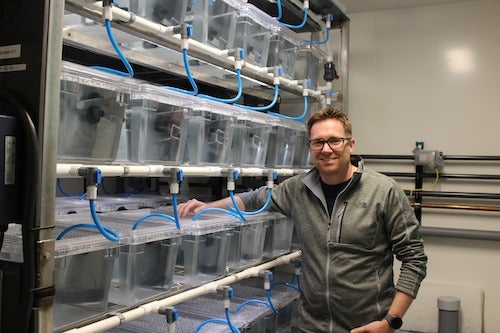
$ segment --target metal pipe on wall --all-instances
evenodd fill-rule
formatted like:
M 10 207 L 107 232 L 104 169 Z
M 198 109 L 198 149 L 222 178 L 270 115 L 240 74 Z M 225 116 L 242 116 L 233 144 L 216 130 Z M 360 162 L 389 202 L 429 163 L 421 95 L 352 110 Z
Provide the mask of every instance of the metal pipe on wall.
M 467 229 L 455 229 L 451 228 L 429 227 L 420 227 L 420 234 L 423 236 L 429 236 L 442 237 L 453 238 L 468 239 L 477 240 L 496 241 L 500 241 L 500 232 L 496 231 L 490 231 Z
M 500 156 L 486 156 L 480 155 L 476 156 L 470 155 L 472 156 L 454 155 L 444 155 L 443 158 L 444 160 L 469 161 L 500 161 Z M 414 155 L 382 155 L 370 154 L 361 155 L 362 159 L 379 160 L 414 160 Z
M 419 207 L 423 208 L 454 209 L 464 210 L 483 211 L 500 212 L 500 207 L 494 206 L 489 206 L 471 205 L 467 205 L 445 204 L 439 204 L 425 203 L 421 203 Z

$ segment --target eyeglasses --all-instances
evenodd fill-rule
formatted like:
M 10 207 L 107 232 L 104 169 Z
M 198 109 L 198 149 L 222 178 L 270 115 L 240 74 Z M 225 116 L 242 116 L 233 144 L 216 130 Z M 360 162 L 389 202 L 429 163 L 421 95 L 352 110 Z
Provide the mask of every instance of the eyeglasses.
M 321 151 L 324 147 L 325 142 L 332 150 L 339 149 L 343 148 L 346 141 L 349 141 L 353 138 L 337 138 L 333 137 L 335 138 L 331 138 L 324 140 L 323 139 L 309 140 L 308 142 L 310 149 L 314 151 Z

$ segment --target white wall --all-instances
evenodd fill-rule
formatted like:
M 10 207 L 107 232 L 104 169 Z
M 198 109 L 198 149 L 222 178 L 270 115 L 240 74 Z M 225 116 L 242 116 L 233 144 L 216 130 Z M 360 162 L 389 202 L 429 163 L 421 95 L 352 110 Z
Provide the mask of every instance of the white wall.
M 349 114 L 354 126 L 354 136 L 357 140 L 356 152 L 360 154 L 410 154 L 417 140 L 425 142 L 425 148 L 443 151 L 445 155 L 500 155 L 500 68 L 500 0 L 483 0 L 394 10 L 350 14 Z M 483 333 L 496 333 L 500 324 L 500 242 L 463 240 L 426 237 L 424 241 L 429 259 L 427 283 L 443 283 L 481 289 L 484 293 Z M 423 212 L 422 225 L 500 231 L 500 213 L 486 213 L 428 209 Z M 500 193 L 500 181 L 463 181 L 440 179 L 432 190 Z M 500 162 L 476 163 L 448 162 L 441 172 L 454 173 L 500 174 Z M 415 170 L 412 165 L 368 162 L 368 166 L 381 170 Z

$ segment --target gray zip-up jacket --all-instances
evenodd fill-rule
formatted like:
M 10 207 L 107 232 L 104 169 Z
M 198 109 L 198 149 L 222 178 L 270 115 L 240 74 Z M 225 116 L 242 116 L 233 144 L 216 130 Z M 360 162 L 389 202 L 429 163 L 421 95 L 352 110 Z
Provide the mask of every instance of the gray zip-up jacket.
M 302 253 L 303 271 L 301 278 L 301 299 L 299 307 L 299 328 L 306 332 L 330 332 L 341 333 L 384 317 L 392 302 L 396 289 L 416 298 L 421 281 L 425 278 L 427 258 L 419 232 L 419 224 L 405 194 L 394 180 L 377 172 L 364 168 L 361 160 L 349 184 L 338 196 L 334 204 L 332 218 L 327 211 L 327 204 L 322 190 L 318 171 L 314 168 L 305 175 L 288 178 L 273 189 L 272 200 L 269 210 L 278 211 L 293 219 Z M 239 194 L 248 210 L 260 208 L 266 202 L 267 190 L 263 187 L 255 191 Z M 402 262 L 399 278 L 395 286 L 393 272 L 393 255 Z

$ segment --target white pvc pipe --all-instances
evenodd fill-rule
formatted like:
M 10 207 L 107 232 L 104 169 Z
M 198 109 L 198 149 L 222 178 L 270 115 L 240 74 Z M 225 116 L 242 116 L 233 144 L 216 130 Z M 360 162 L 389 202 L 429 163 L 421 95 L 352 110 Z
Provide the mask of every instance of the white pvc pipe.
M 228 172 L 233 170 L 237 170 L 240 176 L 264 176 L 271 171 L 276 171 L 278 176 L 292 176 L 307 171 L 307 169 L 275 169 L 250 167 L 246 168 L 239 168 L 215 166 L 176 166 L 154 165 L 88 165 L 80 164 L 58 163 L 56 166 L 56 176 L 59 178 L 81 178 L 78 172 L 80 168 L 94 167 L 100 169 L 103 177 L 121 176 L 138 177 L 163 177 L 169 170 L 178 169 L 182 170 L 184 176 L 203 176 L 214 177 L 227 176 Z
M 296 251 L 291 253 L 270 261 L 247 269 L 218 280 L 211 282 L 164 299 L 147 303 L 136 308 L 110 317 L 79 328 L 71 329 L 63 333 L 95 333 L 102 332 L 117 327 L 121 324 L 142 318 L 150 314 L 157 313 L 159 309 L 166 306 L 170 306 L 184 302 L 190 299 L 210 293 L 214 293 L 219 286 L 223 286 L 230 285 L 236 282 L 258 275 L 260 271 L 268 270 L 274 267 L 289 263 L 292 260 L 301 256 L 301 251 Z

